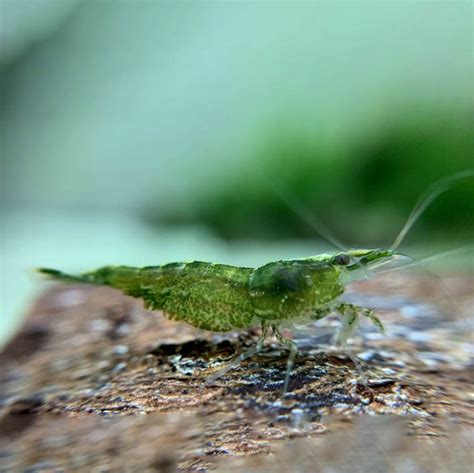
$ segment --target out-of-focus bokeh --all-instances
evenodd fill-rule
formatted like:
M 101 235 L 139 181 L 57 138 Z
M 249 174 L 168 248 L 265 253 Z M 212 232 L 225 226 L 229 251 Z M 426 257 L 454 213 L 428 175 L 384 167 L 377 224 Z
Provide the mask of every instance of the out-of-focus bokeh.
M 473 167 L 472 2 L 203 2 L 36 0 L 0 0 L 1 119 L 1 337 L 4 341 L 19 323 L 40 283 L 30 269 L 43 265 L 77 272 L 106 264 L 150 265 L 191 258 L 254 266 L 271 259 L 306 256 L 332 247 L 297 215 L 307 211 L 325 223 L 337 237 L 350 246 L 390 245 L 420 194 L 436 179 Z M 472 179 L 460 183 L 441 196 L 423 216 L 402 245 L 418 257 L 473 241 L 474 187 Z M 473 267 L 471 256 L 460 255 L 465 270 Z M 445 269 L 458 268 L 451 257 L 442 261 Z

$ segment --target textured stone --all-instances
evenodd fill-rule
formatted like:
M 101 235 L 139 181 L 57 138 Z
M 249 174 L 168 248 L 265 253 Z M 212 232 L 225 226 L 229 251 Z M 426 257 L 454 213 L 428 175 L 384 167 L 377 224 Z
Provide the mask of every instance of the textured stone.
M 390 443 L 379 444 L 393 461 L 425 469 L 435 463 L 429 454 L 433 442 L 452 454 L 437 463 L 448 469 L 454 454 L 462 464 L 473 441 L 465 432 L 473 426 L 472 399 L 473 362 L 470 335 L 474 298 L 472 277 L 445 279 L 457 301 L 456 309 L 439 307 L 433 299 L 444 297 L 438 284 L 415 275 L 387 275 L 353 286 L 347 298 L 378 309 L 389 336 L 382 337 L 367 323 L 349 345 L 363 368 L 359 372 L 346 352 L 329 346 L 330 337 L 323 334 L 337 323 L 332 317 L 293 333 L 300 349 L 290 380 L 288 397 L 281 399 L 287 353 L 271 337 L 262 353 L 248 360 L 209 386 L 204 381 L 258 338 L 258 331 L 222 333 L 205 332 L 166 318 L 163 314 L 144 311 L 138 303 L 111 289 L 86 286 L 56 286 L 47 291 L 35 304 L 24 326 L 0 354 L 2 400 L 0 428 L 2 471 L 170 471 L 293 471 L 315 471 L 316 463 L 310 459 L 317 453 L 320 471 L 326 463 L 337 471 L 341 464 L 370 466 L 369 455 L 378 466 L 377 442 L 388 436 Z M 361 451 L 368 452 L 362 461 Z

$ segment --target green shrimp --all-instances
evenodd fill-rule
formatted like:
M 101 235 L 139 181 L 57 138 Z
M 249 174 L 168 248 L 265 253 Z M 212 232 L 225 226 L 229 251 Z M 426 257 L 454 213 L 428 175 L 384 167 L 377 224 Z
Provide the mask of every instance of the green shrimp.
M 252 327 L 256 325 L 278 327 L 284 322 L 303 319 L 320 320 L 330 311 L 338 307 L 337 301 L 347 284 L 355 279 L 354 274 L 360 274 L 362 269 L 393 257 L 391 250 L 355 250 L 334 254 L 325 254 L 301 259 L 276 261 L 257 268 L 242 267 L 195 261 L 137 268 L 125 266 L 108 266 L 76 276 L 69 275 L 52 269 L 40 268 L 40 272 L 59 280 L 110 286 L 118 289 L 130 296 L 142 299 L 147 309 L 164 311 L 170 319 L 182 321 L 201 329 L 217 332 L 223 332 Z
M 371 310 L 338 301 L 347 284 L 359 278 L 370 267 L 392 259 L 395 255 L 391 250 L 365 249 L 333 254 L 325 254 L 300 259 L 276 261 L 257 268 L 241 267 L 195 261 L 139 268 L 123 266 L 108 266 L 76 276 L 69 275 L 52 269 L 40 268 L 40 272 L 59 280 L 111 286 L 130 296 L 142 299 L 147 309 L 164 311 L 170 319 L 182 321 L 201 329 L 217 332 L 224 332 L 253 327 L 261 327 L 262 334 L 255 348 L 243 353 L 227 367 L 208 380 L 212 382 L 232 367 L 260 350 L 270 327 L 279 341 L 290 348 L 290 366 L 296 353 L 296 346 L 293 341 L 281 337 L 280 326 L 320 320 L 335 310 L 341 314 L 343 322 L 336 341 L 343 345 L 356 328 L 359 315 L 367 316 L 379 329 L 383 330 L 383 324 Z M 286 393 L 290 369 L 283 389 Z
M 365 278 L 376 270 L 406 257 L 396 251 L 403 237 L 429 203 L 454 181 L 466 177 L 466 173 L 461 173 L 437 183 L 418 203 L 391 249 L 361 249 L 345 250 L 297 259 L 275 261 L 256 268 L 235 266 L 197 261 L 176 263 L 138 268 L 125 266 L 108 266 L 75 276 L 52 269 L 40 268 L 39 272 L 61 281 L 111 286 L 130 296 L 141 299 L 147 309 L 163 311 L 170 319 L 182 321 L 200 329 L 216 332 L 226 332 L 244 328 L 260 327 L 262 331 L 256 346 L 241 354 L 225 368 L 207 380 L 212 381 L 262 349 L 265 338 L 271 328 L 279 341 L 289 348 L 290 353 L 284 387 L 286 393 L 291 369 L 297 348 L 293 341 L 283 338 L 280 331 L 282 327 L 320 320 L 335 311 L 341 315 L 341 327 L 334 341 L 344 346 L 356 328 L 360 317 L 367 317 L 379 330 L 384 331 L 383 324 L 371 309 L 345 303 L 340 299 L 347 285 L 357 280 Z

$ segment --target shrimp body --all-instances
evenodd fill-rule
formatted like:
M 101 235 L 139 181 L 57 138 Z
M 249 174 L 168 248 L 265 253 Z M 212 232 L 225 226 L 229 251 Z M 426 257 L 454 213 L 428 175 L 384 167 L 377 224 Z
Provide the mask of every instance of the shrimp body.
M 278 327 L 281 323 L 303 318 L 319 319 L 328 314 L 340 295 L 344 292 L 345 284 L 351 280 L 350 271 L 357 270 L 370 255 L 378 261 L 392 256 L 388 252 L 379 250 L 355 250 L 342 254 L 327 254 L 300 259 L 275 261 L 257 268 L 242 267 L 196 261 L 144 267 L 108 266 L 77 276 L 71 276 L 52 269 L 39 269 L 55 279 L 111 286 L 133 297 L 142 299 L 146 308 L 154 310 L 163 310 L 170 319 L 183 321 L 197 328 L 218 332 L 222 332 L 262 325 Z

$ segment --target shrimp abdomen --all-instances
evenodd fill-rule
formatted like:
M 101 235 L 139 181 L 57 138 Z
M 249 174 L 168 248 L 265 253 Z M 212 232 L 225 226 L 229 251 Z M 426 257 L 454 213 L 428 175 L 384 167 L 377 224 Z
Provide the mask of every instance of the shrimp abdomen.
M 253 269 L 195 261 L 184 263 L 172 263 L 167 265 L 138 268 L 123 266 L 108 266 L 77 276 L 73 276 L 54 270 L 42 268 L 38 271 L 60 280 L 111 286 L 120 290 L 130 296 L 143 299 L 146 308 L 154 310 L 163 310 L 171 319 L 184 321 L 198 328 L 214 331 L 228 331 L 249 326 L 254 318 L 254 313 L 249 294 L 249 279 Z
M 252 269 L 218 264 L 199 262 L 189 262 L 173 269 L 163 266 L 164 271 L 175 271 L 175 276 L 171 284 L 165 290 L 163 308 L 172 319 L 184 321 L 198 328 L 214 331 L 228 331 L 240 328 L 249 327 L 254 317 L 254 313 L 249 294 L 249 279 Z

